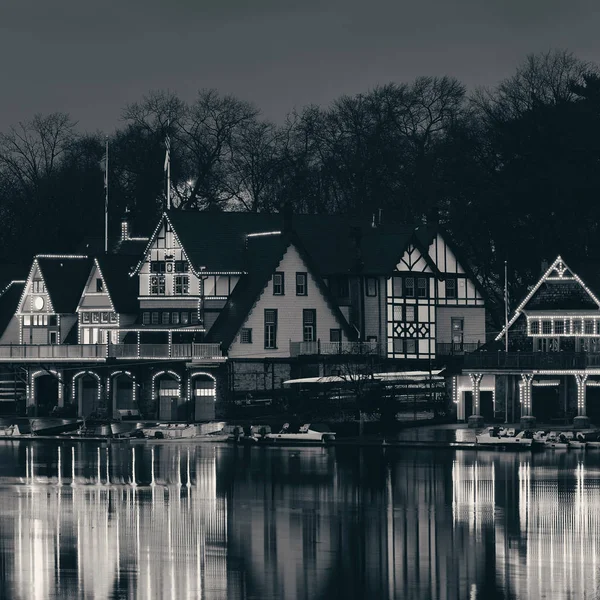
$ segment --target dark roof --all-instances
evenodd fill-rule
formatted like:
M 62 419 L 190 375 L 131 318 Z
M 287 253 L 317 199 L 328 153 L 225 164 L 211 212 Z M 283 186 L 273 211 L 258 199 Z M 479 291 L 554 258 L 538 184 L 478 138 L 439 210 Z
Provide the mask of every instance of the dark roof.
M 27 279 L 31 265 L 11 263 L 0 264 L 0 292 L 13 281 L 18 280 L 24 281 Z
M 97 256 L 97 260 L 110 296 L 114 305 L 116 312 L 121 313 L 136 313 L 138 309 L 138 304 L 137 300 L 138 292 L 138 278 L 129 275 L 135 268 L 137 261 L 137 257 L 120 255 L 113 255 L 110 254 Z
M 4 292 L 0 293 L 0 335 L 3 334 L 11 319 L 14 315 L 17 309 L 19 301 L 25 285 L 25 283 L 14 282 L 3 288 Z
M 227 350 L 265 288 L 289 246 L 293 244 L 297 249 L 306 263 L 319 288 L 349 337 L 353 337 L 354 331 L 350 328 L 319 275 L 315 270 L 311 260 L 302 246 L 301 242 L 292 234 L 282 234 L 248 239 L 248 246 L 246 254 L 245 263 L 247 274 L 242 276 L 222 310 L 207 335 L 207 342 L 222 342 L 222 350 Z
M 421 242 L 421 249 L 426 255 L 431 233 L 431 228 L 420 228 L 416 230 L 413 226 L 384 224 L 374 228 L 369 220 L 340 215 L 294 215 L 291 221 L 291 228 L 311 256 L 318 260 L 320 273 L 324 275 L 347 273 L 355 269 L 357 259 L 356 238 L 359 238 L 364 273 L 382 274 L 391 272 L 411 239 L 417 243 Z M 189 258 L 196 270 L 205 267 L 208 272 L 239 272 L 244 270 L 244 248 L 246 235 L 254 233 L 285 230 L 284 216 L 280 214 L 248 213 L 210 213 L 191 211 L 170 211 L 168 217 Z
M 36 257 L 55 313 L 61 314 L 74 313 L 76 309 L 89 275 L 92 264 L 92 258 Z
M 576 281 L 571 280 L 563 282 L 557 281 L 546 281 L 540 286 L 529 300 L 525 308 L 527 310 L 550 310 L 554 309 L 559 310 L 597 310 L 598 306 L 580 284 Z
M 120 241 L 115 245 L 114 252 L 115 254 L 132 256 L 138 257 L 143 254 L 147 246 L 149 238 L 136 238 L 134 239 L 129 239 L 124 241 Z
M 588 287 L 597 298 L 600 298 L 600 258 L 590 257 L 562 257 L 565 264 L 582 280 L 586 287 Z

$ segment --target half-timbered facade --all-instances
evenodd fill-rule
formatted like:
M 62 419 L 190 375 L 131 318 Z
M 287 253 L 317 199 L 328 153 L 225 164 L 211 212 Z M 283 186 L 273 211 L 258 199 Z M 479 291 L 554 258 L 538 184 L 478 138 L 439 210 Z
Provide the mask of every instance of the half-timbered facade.
M 335 216 L 301 215 L 291 219 L 280 214 L 165 212 L 149 238 L 131 238 L 126 225 L 116 253 L 97 256 L 36 256 L 22 289 L 14 313 L 8 318 L 0 342 L 0 361 L 23 369 L 29 412 L 38 413 L 67 409 L 84 416 L 102 409 L 112 417 L 145 415 L 164 420 L 200 420 L 213 418 L 219 401 L 243 399 L 273 399 L 284 393 L 283 383 L 290 378 L 333 373 L 340 358 L 374 356 L 381 371 L 396 371 L 402 368 L 440 369 L 450 354 L 460 355 L 484 342 L 484 297 L 472 274 L 438 228 L 400 226 Z M 136 255 L 130 254 L 133 242 L 146 246 Z

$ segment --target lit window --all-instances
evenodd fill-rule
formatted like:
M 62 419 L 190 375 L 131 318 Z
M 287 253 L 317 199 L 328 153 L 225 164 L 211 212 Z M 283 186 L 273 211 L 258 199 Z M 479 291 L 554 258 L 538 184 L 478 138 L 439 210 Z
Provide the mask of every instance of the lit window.
M 535 335 L 539 334 L 539 321 L 535 320 L 534 320 L 530 322 L 530 330 L 531 334 Z
M 307 296 L 307 273 L 302 272 L 298 272 L 296 275 L 296 296 Z
M 284 295 L 284 273 L 278 272 L 273 275 L 273 295 Z
M 240 334 L 240 343 L 245 344 L 251 344 L 252 342 L 252 329 L 250 328 L 242 328 Z
M 594 333 L 594 321 L 590 319 L 586 319 L 584 323 L 584 330 L 585 334 L 589 335 L 593 335 Z
M 554 323 L 554 334 L 556 335 L 560 335 L 564 334 L 564 321 L 562 320 L 555 320 Z M 593 327 L 593 323 L 592 321 L 592 325 Z
M 30 315 L 24 315 L 23 320 L 23 325 L 26 326 L 30 326 L 31 324 L 31 319 Z
M 171 321 L 173 325 L 178 325 L 179 323 L 179 313 L 177 312 L 172 312 L 171 317 Z
M 542 323 L 542 333 L 545 334 L 551 334 L 552 332 L 552 321 L 548 320 L 543 320 Z
M 580 319 L 574 319 L 573 322 L 573 334 L 581 334 L 582 332 L 582 320 Z
M 182 312 L 181 315 L 180 323 L 183 325 L 187 325 L 189 322 L 189 313 L 187 312 Z

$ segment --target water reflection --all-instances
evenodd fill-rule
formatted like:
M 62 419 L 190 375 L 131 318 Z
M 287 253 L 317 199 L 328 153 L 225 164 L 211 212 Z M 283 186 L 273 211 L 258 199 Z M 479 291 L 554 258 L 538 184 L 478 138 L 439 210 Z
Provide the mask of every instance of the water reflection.
M 202 598 L 261 599 L 376 598 L 380 599 L 597 598 L 600 533 L 600 453 L 559 453 L 529 454 L 436 450 L 321 448 L 294 450 L 275 448 L 252 449 L 174 444 L 107 445 L 7 442 L 0 445 L 0 597 L 20 599 L 73 598 Z

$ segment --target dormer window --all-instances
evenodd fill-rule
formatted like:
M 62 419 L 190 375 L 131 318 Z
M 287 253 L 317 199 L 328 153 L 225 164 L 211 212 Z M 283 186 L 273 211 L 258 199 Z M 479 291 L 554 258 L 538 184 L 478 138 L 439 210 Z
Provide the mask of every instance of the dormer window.
M 45 288 L 44 281 L 42 280 L 33 280 L 32 284 L 32 288 L 34 293 L 45 293 L 46 289 Z
M 101 293 L 104 292 L 103 282 L 102 278 L 96 278 L 96 291 L 97 293 Z

